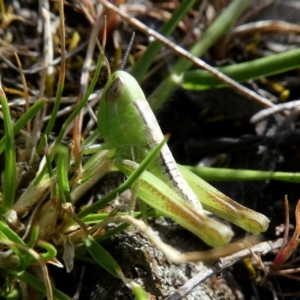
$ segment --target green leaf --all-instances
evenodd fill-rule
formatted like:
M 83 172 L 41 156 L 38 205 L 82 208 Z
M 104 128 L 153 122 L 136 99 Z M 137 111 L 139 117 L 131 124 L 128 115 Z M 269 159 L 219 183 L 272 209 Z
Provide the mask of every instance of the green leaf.
M 84 240 L 84 244 L 87 250 L 96 262 L 109 273 L 113 276 L 119 278 L 119 276 L 117 270 L 121 270 L 121 269 L 118 264 L 108 252 L 93 238 L 93 237 L 89 236 Z
M 44 284 L 43 281 L 37 278 L 25 271 L 23 271 L 15 274 L 19 279 L 32 287 L 40 292 L 44 294 L 46 294 L 46 289 Z M 57 299 L 62 300 L 70 300 L 71 298 L 65 294 L 55 288 L 52 288 L 53 292 L 53 296 Z
M 155 57 L 160 50 L 162 46 L 159 42 L 155 41 L 148 45 L 146 50 L 143 55 L 135 64 L 130 74 L 140 83 L 143 77 L 153 62 Z M 159 32 L 163 35 L 168 36 L 175 30 L 178 24 L 184 17 L 191 8 L 197 1 L 195 0 L 184 0 L 176 10 L 172 13 L 172 17 L 163 25 Z
M 300 49 L 294 49 L 278 54 L 276 54 L 250 61 L 233 65 L 217 68 L 221 72 L 235 80 L 240 82 L 244 82 L 251 79 L 255 79 L 281 73 L 298 68 L 300 64 Z M 199 70 L 185 71 L 180 81 L 183 88 L 190 90 L 203 90 L 211 88 L 226 86 L 207 71 Z
M 0 101 L 2 106 L 2 110 L 4 122 L 5 136 L 6 137 L 5 142 L 5 164 L 3 184 L 3 198 L 2 207 L 7 211 L 11 209 L 14 203 L 15 198 L 16 180 L 16 163 L 15 150 L 14 135 L 11 117 L 10 112 L 5 94 L 1 85 L 0 87 Z
M 197 42 L 191 47 L 190 52 L 193 56 L 200 57 L 232 26 L 249 5 L 251 2 L 251 0 L 233 0 L 230 4 L 205 32 Z M 186 58 L 181 58 L 172 68 L 172 74 L 165 78 L 157 88 L 153 92 L 148 99 L 150 105 L 154 111 L 158 110 L 164 102 L 165 102 L 178 86 L 178 82 L 180 82 L 180 78 L 184 72 L 191 68 L 192 62 L 185 59 Z

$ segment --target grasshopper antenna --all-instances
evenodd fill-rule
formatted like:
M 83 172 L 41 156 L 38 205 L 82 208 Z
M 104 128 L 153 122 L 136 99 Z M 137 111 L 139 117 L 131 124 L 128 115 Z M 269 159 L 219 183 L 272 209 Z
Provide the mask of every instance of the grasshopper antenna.
M 107 66 L 108 78 L 112 77 L 111 76 L 111 71 L 109 63 L 104 51 L 106 45 L 107 29 L 107 19 L 105 14 L 104 19 L 104 28 L 103 32 L 102 47 L 97 37 L 96 38 L 96 42 L 100 52 L 103 57 L 104 60 Z
M 125 64 L 127 60 L 133 44 L 135 36 L 135 32 L 133 32 L 131 36 L 131 38 L 127 48 L 124 56 L 122 60 L 121 66 L 120 66 L 119 70 L 123 70 L 125 66 Z

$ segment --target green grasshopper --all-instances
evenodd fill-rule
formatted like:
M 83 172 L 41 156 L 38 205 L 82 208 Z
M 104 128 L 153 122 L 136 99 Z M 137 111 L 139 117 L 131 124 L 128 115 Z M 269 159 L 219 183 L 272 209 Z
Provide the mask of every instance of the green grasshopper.
M 165 144 L 161 150 L 159 155 L 142 175 L 139 180 L 137 193 L 138 197 L 150 206 L 162 212 L 195 234 L 208 244 L 215 247 L 221 246 L 228 243 L 233 235 L 232 230 L 224 224 L 214 219 L 209 217 L 206 210 L 237 225 L 254 234 L 258 234 L 266 230 L 269 222 L 268 218 L 237 203 L 220 192 L 185 168 L 176 164 L 169 147 Z M 117 167 L 128 177 L 155 146 L 161 143 L 164 138 L 163 134 L 142 90 L 136 80 L 128 73 L 124 71 L 117 71 L 109 77 L 100 100 L 98 116 L 98 129 L 105 140 L 106 148 L 115 149 L 115 158 Z

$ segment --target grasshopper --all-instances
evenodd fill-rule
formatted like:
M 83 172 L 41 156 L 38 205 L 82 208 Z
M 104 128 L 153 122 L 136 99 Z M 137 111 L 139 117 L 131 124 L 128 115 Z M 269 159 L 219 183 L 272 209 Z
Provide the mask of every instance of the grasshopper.
M 208 244 L 215 247 L 227 244 L 233 236 L 232 230 L 224 224 L 208 216 L 207 210 L 212 212 L 216 215 L 237 225 L 252 233 L 256 234 L 266 231 L 269 222 L 268 218 L 237 203 L 185 168 L 176 164 L 169 147 L 165 144 L 158 155 L 141 177 L 139 181 L 138 197 L 149 205 L 162 212 L 195 234 Z M 164 137 L 155 116 L 150 107 L 142 90 L 136 80 L 127 72 L 120 70 L 113 73 L 109 78 L 105 86 L 100 101 L 98 115 L 98 128 L 105 141 L 107 149 L 115 149 L 115 156 L 116 164 L 125 175 L 129 176 L 154 147 L 161 143 Z

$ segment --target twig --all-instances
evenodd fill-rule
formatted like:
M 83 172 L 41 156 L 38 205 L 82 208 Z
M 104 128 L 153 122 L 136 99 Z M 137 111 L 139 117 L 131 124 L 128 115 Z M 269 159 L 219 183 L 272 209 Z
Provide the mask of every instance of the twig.
M 39 91 L 39 97 L 42 97 L 45 93 L 44 94 L 45 88 L 47 75 L 47 71 L 53 75 L 54 70 L 52 66 L 49 66 L 53 59 L 53 46 L 51 32 L 51 22 L 49 9 L 49 1 L 45 0 L 40 2 L 39 8 L 40 14 L 38 26 L 38 32 L 42 32 L 41 25 L 43 28 L 43 64 L 42 62 L 43 67 L 40 78 Z M 34 119 L 33 123 L 32 134 L 31 132 L 32 138 L 32 146 L 33 152 L 38 144 L 38 141 L 41 135 L 41 130 L 42 126 L 41 119 L 45 116 L 46 112 L 46 105 L 43 110 L 37 113 Z M 27 74 L 24 70 L 24 74 Z M 51 50 L 48 49 L 51 48 Z
M 260 111 L 251 117 L 250 122 L 254 124 L 255 123 L 257 123 L 270 116 L 276 113 L 280 113 L 284 111 L 286 115 L 287 113 L 288 115 L 288 110 L 293 110 L 299 107 L 300 105 L 300 100 L 296 100 L 286 103 L 278 104 L 275 106 L 271 108 L 267 108 Z
M 178 300 L 182 299 L 194 289 L 198 285 L 212 275 L 220 272 L 229 267 L 238 261 L 247 257 L 251 256 L 250 249 L 252 253 L 258 253 L 265 254 L 273 250 L 281 247 L 283 239 L 279 239 L 274 241 L 263 242 L 253 246 L 249 249 L 244 249 L 226 257 L 222 258 L 216 263 L 209 267 L 204 267 L 203 270 L 198 273 L 192 278 L 189 280 L 182 286 L 173 294 L 165 300 Z
M 105 7 L 111 10 L 120 15 L 123 19 L 134 27 L 138 29 L 148 35 L 153 36 L 157 40 L 167 47 L 170 48 L 179 55 L 193 62 L 197 66 L 209 72 L 217 78 L 222 82 L 228 85 L 247 98 L 253 100 L 266 107 L 273 107 L 274 105 L 268 100 L 245 87 L 209 65 L 200 59 L 196 57 L 186 50 L 177 45 L 156 31 L 148 27 L 133 17 L 132 17 L 122 10 L 105 0 L 99 0 Z
M 44 70 L 49 67 L 46 65 L 38 66 L 34 65 L 28 69 L 23 70 L 24 75 L 29 74 L 34 74 L 40 71 Z M 76 48 L 68 52 L 66 52 L 65 59 L 69 58 L 78 53 L 82 50 L 87 46 L 87 41 L 85 41 Z M 14 70 L 19 72 L 19 68 L 15 66 L 12 62 L 3 55 L 0 52 L 0 59 L 2 59 L 8 66 Z M 49 62 L 49 66 L 54 66 L 60 63 L 62 58 L 63 57 L 59 56 L 51 62 Z
M 23 86 L 24 94 L 25 103 L 26 111 L 28 110 L 30 106 L 29 101 L 28 88 L 25 76 L 23 70 L 21 62 L 17 53 L 15 51 L 15 55 L 17 62 Z M 30 135 L 31 131 L 31 122 L 28 122 L 26 126 L 27 126 L 27 130 Z

